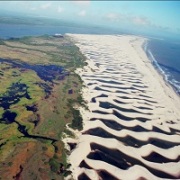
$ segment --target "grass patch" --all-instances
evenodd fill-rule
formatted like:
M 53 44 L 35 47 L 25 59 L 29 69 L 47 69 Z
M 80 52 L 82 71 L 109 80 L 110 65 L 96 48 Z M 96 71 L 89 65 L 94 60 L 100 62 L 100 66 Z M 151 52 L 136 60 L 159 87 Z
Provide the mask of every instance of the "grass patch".
M 0 120 L 7 109 L 11 112 L 15 112 L 17 115 L 15 119 L 19 124 L 23 125 L 30 135 L 48 137 L 46 138 L 57 139 L 52 144 L 52 140 L 47 140 L 40 138 L 35 139 L 26 137 L 19 131 L 16 123 L 8 124 L 0 124 L 0 144 L 2 145 L 0 150 L 1 160 L 3 163 L 7 160 L 8 168 L 11 168 L 15 162 L 10 158 L 18 156 L 17 152 L 21 152 L 21 148 L 25 148 L 29 141 L 34 141 L 39 143 L 39 149 L 34 148 L 34 154 L 39 153 L 37 158 L 33 163 L 31 167 L 35 167 L 42 163 L 40 160 L 44 160 L 42 166 L 47 169 L 46 179 L 50 179 L 53 177 L 66 176 L 72 172 L 65 170 L 68 168 L 67 159 L 67 153 L 61 140 L 63 132 L 69 136 L 74 138 L 74 134 L 66 128 L 66 124 L 70 123 L 71 128 L 81 130 L 83 126 L 82 118 L 78 109 L 74 108 L 85 104 L 81 95 L 82 81 L 80 77 L 74 73 L 75 69 L 85 65 L 85 57 L 80 53 L 79 48 L 75 46 L 66 38 L 62 38 L 60 39 L 45 35 L 45 36 L 34 37 L 14 38 L 7 40 L 0 40 L 0 49 L 1 53 L 0 58 L 0 106 Z M 64 71 L 60 73 L 54 73 L 53 68 L 48 69 L 44 74 L 39 73 L 45 65 L 51 67 L 51 65 L 55 65 L 56 67 L 63 66 Z M 43 171 L 34 171 L 32 174 L 41 173 L 36 175 L 40 178 Z M 11 172 L 7 167 L 3 167 L 2 172 Z M 28 65 L 33 65 L 35 69 L 28 68 Z M 27 175 L 27 179 L 32 177 Z

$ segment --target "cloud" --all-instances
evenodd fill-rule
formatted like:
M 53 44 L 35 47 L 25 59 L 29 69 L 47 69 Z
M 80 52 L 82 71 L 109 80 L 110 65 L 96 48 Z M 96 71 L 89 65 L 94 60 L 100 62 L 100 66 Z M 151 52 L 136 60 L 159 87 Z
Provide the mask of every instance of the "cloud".
M 146 17 L 140 16 L 136 16 L 124 14 L 118 13 L 110 13 L 106 14 L 105 18 L 111 21 L 118 22 L 127 22 L 132 24 L 144 26 L 151 25 L 151 24 L 150 20 Z
M 146 25 L 151 25 L 151 24 L 150 20 L 146 17 L 134 16 L 136 17 L 131 17 L 129 18 L 132 23 L 137 25 L 148 26 Z
M 47 3 L 46 3 L 40 6 L 40 8 L 45 10 L 49 8 L 51 5 L 51 3 L 49 2 Z
M 148 18 L 144 16 L 137 16 L 128 14 L 116 13 L 109 13 L 105 15 L 105 19 L 112 22 L 121 23 L 126 23 L 137 26 L 144 28 L 150 28 L 155 29 L 161 31 L 167 31 L 171 30 L 171 28 L 166 26 L 162 26 L 158 24 L 158 25 L 153 22 Z
M 58 13 L 62 13 L 64 10 L 65 9 L 60 6 L 58 6 L 57 11 Z
M 37 9 L 37 7 L 33 7 L 29 9 L 32 11 L 36 11 Z
M 90 5 L 90 1 L 86 0 L 88 1 L 84 0 L 81 1 L 75 0 L 72 2 L 76 4 L 76 5 L 83 6 L 89 6 Z
M 119 21 L 121 19 L 119 15 L 120 14 L 114 13 L 110 13 L 106 15 L 106 18 L 111 21 Z
M 85 10 L 81 10 L 78 14 L 78 15 L 84 17 L 82 16 L 86 16 L 86 11 Z
M 160 30 L 167 31 L 171 30 L 171 28 L 166 26 L 156 25 L 153 26 Z

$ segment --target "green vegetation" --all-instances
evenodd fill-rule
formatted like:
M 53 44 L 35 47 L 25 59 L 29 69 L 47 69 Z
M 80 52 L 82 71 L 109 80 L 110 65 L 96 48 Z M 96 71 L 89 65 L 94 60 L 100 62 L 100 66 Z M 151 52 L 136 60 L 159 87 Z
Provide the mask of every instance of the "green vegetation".
M 40 168 L 24 169 L 21 173 L 27 179 L 32 179 L 36 177 L 42 177 L 46 179 L 61 179 L 71 173 L 67 170 L 69 166 L 66 161 L 67 152 L 61 139 L 64 131 L 69 137 L 74 137 L 74 134 L 65 127 L 68 122 L 72 128 L 81 130 L 83 126 L 82 122 L 82 118 L 77 107 L 80 106 L 85 106 L 80 91 L 82 87 L 82 81 L 80 77 L 74 73 L 74 70 L 85 65 L 85 58 L 80 52 L 78 48 L 67 38 L 57 38 L 45 35 L 36 37 L 12 38 L 8 40 L 0 40 L 0 128 L 0 157 L 0 168 L 4 173 L 1 174 L 2 178 L 13 179 L 19 172 L 19 167 L 38 167 Z
M 68 129 L 65 129 L 64 132 L 67 136 L 72 137 L 72 138 L 75 137 L 74 133 Z
M 73 108 L 71 108 L 71 111 L 73 115 L 72 125 L 71 123 L 70 127 L 72 127 L 74 129 L 82 130 L 83 126 L 82 122 L 82 118 L 80 114 L 79 110 L 77 110 Z
M 57 159 L 53 157 L 53 159 L 52 157 L 49 161 L 49 164 L 51 168 L 51 169 L 53 172 L 57 172 L 60 168 L 60 163 L 56 160 Z
M 0 45 L 5 45 L 4 41 L 0 39 Z

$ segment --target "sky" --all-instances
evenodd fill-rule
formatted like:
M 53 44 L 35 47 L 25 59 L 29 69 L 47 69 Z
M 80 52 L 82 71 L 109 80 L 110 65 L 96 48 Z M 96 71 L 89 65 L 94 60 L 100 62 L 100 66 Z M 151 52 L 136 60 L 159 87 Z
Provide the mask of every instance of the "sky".
M 180 1 L 0 1 L 0 11 L 11 11 L 15 13 L 22 13 L 33 16 L 50 17 L 63 20 L 68 21 L 87 24 L 91 25 L 95 25 L 104 26 L 120 30 L 137 32 L 138 33 L 163 34 L 169 34 L 180 35 Z

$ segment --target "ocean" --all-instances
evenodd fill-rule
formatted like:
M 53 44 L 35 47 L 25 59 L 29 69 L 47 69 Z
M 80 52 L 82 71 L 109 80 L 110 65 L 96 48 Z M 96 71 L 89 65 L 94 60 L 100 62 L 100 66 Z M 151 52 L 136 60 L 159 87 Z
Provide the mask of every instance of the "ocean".
M 112 30 L 112 31 L 97 27 L 91 27 L 93 28 L 87 27 L 69 26 L 63 26 L 43 25 L 32 25 L 14 24 L 0 24 L 0 38 L 7 39 L 13 37 L 17 37 L 15 38 L 26 36 L 35 36 L 48 34 L 46 35 L 52 35 L 58 33 L 63 34 L 67 33 L 82 34 L 107 34 L 107 33 L 111 34 L 116 33 L 116 32 Z
M 173 88 L 180 96 L 180 43 L 173 42 L 164 40 L 150 39 L 146 45 L 145 44 L 144 49 L 155 68 L 162 74 L 164 78 Z M 65 26 L 39 25 L 7 24 L 0 24 L 0 38 L 5 39 L 11 38 L 12 37 L 35 36 L 47 34 L 50 35 L 57 33 L 66 34 L 64 33 L 91 34 L 117 34 L 117 32 L 111 31 L 106 29 L 94 27 L 91 28 L 87 27 L 80 27 L 76 26 L 76 27 Z
M 173 88 L 176 92 L 176 93 L 180 95 L 180 43 L 175 42 L 171 41 L 163 40 L 158 40 L 152 39 L 147 42 L 147 43 L 144 47 L 144 51 L 145 49 L 146 53 L 154 66 L 160 73 L 164 78 Z

